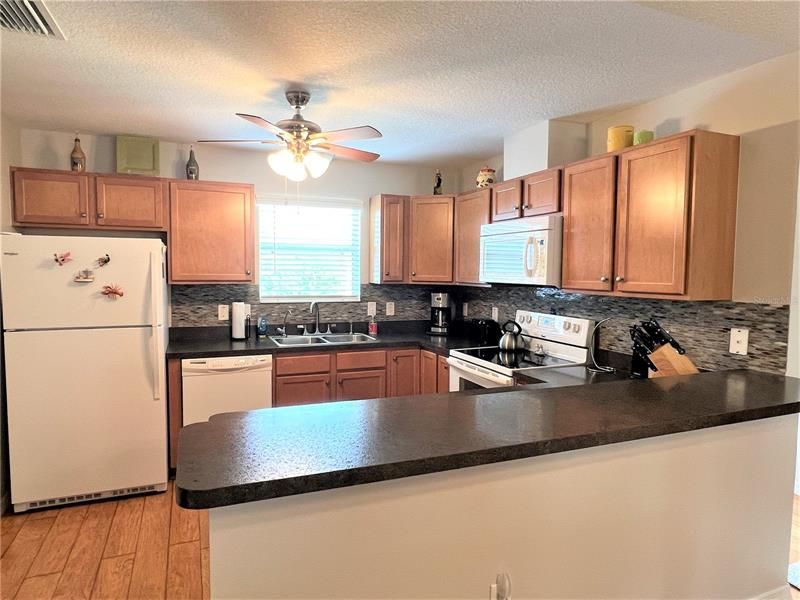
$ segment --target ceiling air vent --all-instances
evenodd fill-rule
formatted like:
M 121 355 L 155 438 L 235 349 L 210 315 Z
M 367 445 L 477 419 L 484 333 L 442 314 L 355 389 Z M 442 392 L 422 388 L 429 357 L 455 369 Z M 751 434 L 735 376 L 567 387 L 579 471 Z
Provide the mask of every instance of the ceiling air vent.
M 7 30 L 61 39 L 65 39 L 64 35 L 43 2 L 35 0 L 0 0 L 0 25 Z

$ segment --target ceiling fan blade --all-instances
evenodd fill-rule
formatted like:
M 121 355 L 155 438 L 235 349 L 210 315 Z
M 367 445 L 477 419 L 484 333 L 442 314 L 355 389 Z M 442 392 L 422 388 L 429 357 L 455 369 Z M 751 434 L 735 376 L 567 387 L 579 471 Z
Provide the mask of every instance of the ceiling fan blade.
M 290 133 L 282 129 L 276 125 L 266 120 L 259 116 L 240 113 L 236 113 L 236 115 L 252 123 L 269 131 L 275 135 L 284 139 L 288 136 L 290 138 L 292 137 Z
M 272 144 L 282 144 L 283 142 L 272 140 L 254 140 L 232 139 L 225 140 L 197 140 L 197 143 L 249 143 Z
M 315 133 L 308 136 L 309 140 L 323 139 L 328 142 L 334 142 L 346 140 L 353 140 L 381 138 L 382 133 L 372 126 L 360 126 L 355 127 L 325 132 Z
M 321 143 L 314 146 L 316 148 L 327 150 L 329 152 L 341 157 L 366 162 L 372 162 L 379 158 L 379 154 L 342 146 L 325 143 Z

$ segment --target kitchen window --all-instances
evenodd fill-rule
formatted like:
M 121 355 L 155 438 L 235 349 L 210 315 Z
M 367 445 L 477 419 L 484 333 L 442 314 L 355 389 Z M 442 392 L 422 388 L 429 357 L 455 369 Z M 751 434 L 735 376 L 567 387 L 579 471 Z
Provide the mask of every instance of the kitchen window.
M 299 199 L 295 200 L 260 201 L 258 205 L 258 222 L 259 290 L 261 302 L 298 302 L 315 300 L 332 301 L 359 301 L 361 278 L 361 240 L 363 203 L 359 201 Z

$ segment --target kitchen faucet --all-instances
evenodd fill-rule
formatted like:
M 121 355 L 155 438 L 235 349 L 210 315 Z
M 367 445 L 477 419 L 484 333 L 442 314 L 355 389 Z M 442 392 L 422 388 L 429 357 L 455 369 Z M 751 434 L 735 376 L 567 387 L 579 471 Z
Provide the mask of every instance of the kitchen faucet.
M 309 309 L 313 316 L 315 314 L 315 328 L 314 335 L 320 335 L 321 333 L 319 327 L 319 303 L 316 301 L 312 301 Z
M 283 323 L 283 327 L 281 328 L 282 327 L 277 328 L 277 333 L 283 337 L 287 337 L 287 321 L 288 317 L 292 312 L 290 308 L 289 310 L 287 310 L 284 316 Z

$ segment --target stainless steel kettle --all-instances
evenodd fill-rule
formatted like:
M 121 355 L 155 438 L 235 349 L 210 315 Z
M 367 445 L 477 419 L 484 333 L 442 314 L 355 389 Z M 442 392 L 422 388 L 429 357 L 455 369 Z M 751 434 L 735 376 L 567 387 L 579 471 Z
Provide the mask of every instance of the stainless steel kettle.
M 499 341 L 499 347 L 501 351 L 510 352 L 514 352 L 522 348 L 522 342 L 519 336 L 522 330 L 521 326 L 516 322 L 512 320 L 508 320 L 502 327 L 503 334 Z

